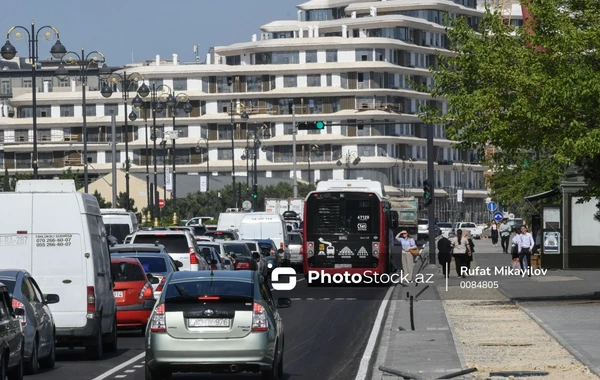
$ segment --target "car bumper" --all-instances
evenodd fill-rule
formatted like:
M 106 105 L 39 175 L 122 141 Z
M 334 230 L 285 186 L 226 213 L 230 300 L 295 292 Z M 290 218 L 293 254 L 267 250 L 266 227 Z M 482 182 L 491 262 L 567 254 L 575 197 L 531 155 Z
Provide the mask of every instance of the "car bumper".
M 117 306 L 117 327 L 139 327 L 143 326 L 147 323 L 152 311 L 144 308 L 143 303 L 138 303 L 138 304 L 123 306 Z
M 254 371 L 267 370 L 272 367 L 275 349 L 275 340 L 273 335 L 266 333 L 251 333 L 244 338 L 230 339 L 179 339 L 166 334 L 149 333 L 149 339 L 146 339 L 146 363 L 151 369 L 166 370 L 174 372 L 208 372 L 229 370 L 230 366 L 234 364 L 238 366 L 238 371 Z

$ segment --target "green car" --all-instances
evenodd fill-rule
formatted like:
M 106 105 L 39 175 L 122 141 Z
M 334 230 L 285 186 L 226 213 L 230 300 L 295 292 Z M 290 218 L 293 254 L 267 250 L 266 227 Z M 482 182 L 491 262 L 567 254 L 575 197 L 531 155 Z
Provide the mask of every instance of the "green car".
M 278 309 L 291 307 L 291 300 L 287 298 L 273 299 L 270 289 L 263 277 L 257 271 L 180 271 L 169 275 L 160 298 L 153 306 L 150 301 L 146 307 L 154 307 L 146 331 L 146 351 L 145 368 L 146 380 L 170 379 L 172 373 L 185 372 L 235 373 L 246 372 L 262 373 L 263 379 L 276 380 L 283 374 L 284 328 Z

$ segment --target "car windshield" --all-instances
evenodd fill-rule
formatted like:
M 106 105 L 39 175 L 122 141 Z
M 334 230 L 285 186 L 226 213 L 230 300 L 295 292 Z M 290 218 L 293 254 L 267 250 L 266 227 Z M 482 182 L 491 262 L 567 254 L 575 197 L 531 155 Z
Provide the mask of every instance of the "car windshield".
M 214 238 L 214 240 L 223 240 L 228 241 L 237 239 L 236 238 L 236 237 L 233 233 L 229 232 L 219 231 L 210 231 L 205 234 L 205 236 L 209 236 Z
M 302 244 L 302 238 L 300 234 L 288 234 L 289 240 L 290 240 L 290 244 L 293 244 L 297 245 Z
M 227 279 L 213 279 L 211 280 L 197 280 L 172 283 L 168 285 L 165 297 L 166 303 L 173 303 L 181 300 L 192 299 L 199 302 L 197 298 L 205 296 L 217 296 L 227 298 L 244 298 L 253 299 L 253 283 L 249 281 L 239 281 Z
M 143 257 L 137 256 L 138 261 L 140 262 L 143 268 L 146 273 L 167 273 L 167 265 L 164 258 L 160 257 Z
M 127 262 L 120 262 L 116 261 L 111 263 L 111 270 L 114 282 L 147 281 L 146 275 L 140 266 Z
M 117 239 L 119 243 L 123 243 L 126 236 L 127 236 L 131 233 L 130 228 L 128 224 L 105 224 L 106 231 L 109 236 L 113 236 Z
M 426 219 L 419 219 L 418 222 L 418 224 L 423 225 L 424 225 L 428 224 L 428 220 Z
M 239 256 L 245 256 L 250 257 L 251 253 L 247 245 L 243 244 L 224 244 L 224 248 L 226 253 L 230 254 L 233 253 Z
M 252 242 L 246 242 L 246 244 L 251 251 L 257 251 L 257 248 L 256 243 Z
M 0 283 L 4 284 L 8 289 L 8 290 L 11 295 L 14 291 L 15 286 L 16 282 L 14 279 L 11 279 L 3 277 L 1 278 L 0 279 Z
M 138 244 L 150 244 L 154 245 L 158 240 L 158 244 L 164 245 L 167 252 L 172 253 L 188 253 L 190 248 L 188 244 L 187 237 L 182 234 L 173 235 L 159 234 L 144 234 L 135 236 L 133 243 Z
M 437 223 L 438 227 L 443 228 L 452 228 L 452 227 L 451 223 Z

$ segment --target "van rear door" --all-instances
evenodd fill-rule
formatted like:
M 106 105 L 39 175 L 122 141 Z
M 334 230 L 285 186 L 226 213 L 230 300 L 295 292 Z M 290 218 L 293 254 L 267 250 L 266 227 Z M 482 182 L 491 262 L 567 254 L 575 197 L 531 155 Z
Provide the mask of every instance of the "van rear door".
M 0 218 L 0 261 L 4 268 L 19 268 L 31 271 L 32 261 L 32 244 L 35 245 L 32 227 L 32 195 L 25 193 L 0 193 L 0 209 L 5 217 Z

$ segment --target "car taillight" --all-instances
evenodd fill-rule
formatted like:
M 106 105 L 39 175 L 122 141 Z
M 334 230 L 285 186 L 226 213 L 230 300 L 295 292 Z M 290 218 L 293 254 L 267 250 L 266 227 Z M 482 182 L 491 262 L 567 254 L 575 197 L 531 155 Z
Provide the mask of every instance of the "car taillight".
M 265 308 L 261 305 L 257 303 L 254 303 L 253 308 L 253 312 L 252 331 L 255 332 L 268 331 L 268 323 L 267 314 Z
M 162 291 L 164 287 L 164 285 L 166 281 L 166 277 L 162 277 L 162 278 L 158 286 L 157 287 L 156 291 L 158 292 L 162 292 Z
M 236 269 L 250 269 L 250 264 L 246 262 L 240 262 L 236 263 Z
M 303 256 L 304 254 L 304 249 L 302 245 L 300 248 L 300 255 Z
M 218 269 L 217 265 L 211 265 L 211 270 L 218 270 Z
M 147 282 L 141 290 L 139 295 L 139 299 L 147 298 L 151 298 L 153 297 L 153 293 L 151 284 Z
M 151 323 L 151 332 L 156 333 L 166 333 L 166 326 L 165 305 L 161 303 L 155 310 L 152 316 Z
M 190 259 L 190 264 L 199 264 L 199 262 L 194 249 L 192 248 L 189 249 Z
M 88 314 L 92 314 L 96 312 L 96 303 L 95 290 L 93 286 L 88 286 L 87 289 L 87 312 Z
M 12 308 L 16 310 L 17 309 L 21 309 L 24 311 L 25 311 L 25 307 L 23 303 L 15 299 L 13 299 L 12 302 Z M 26 316 L 24 315 L 20 315 L 22 316 L 17 316 L 17 320 L 18 318 L 21 322 L 21 324 L 23 327 L 27 325 Z

